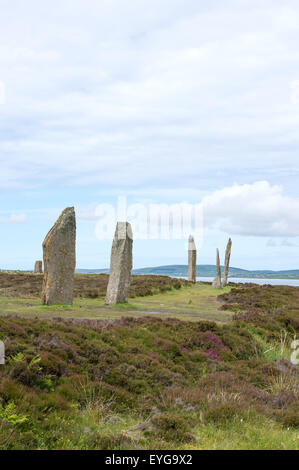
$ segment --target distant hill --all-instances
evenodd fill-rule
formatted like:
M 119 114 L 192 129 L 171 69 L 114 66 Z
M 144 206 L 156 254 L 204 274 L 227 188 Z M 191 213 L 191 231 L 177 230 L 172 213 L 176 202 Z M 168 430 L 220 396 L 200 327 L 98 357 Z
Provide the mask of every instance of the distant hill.
M 252 271 L 239 268 L 231 267 L 229 270 L 229 278 L 240 278 L 283 279 L 299 279 L 299 270 L 284 270 L 280 271 L 264 270 L 256 270 Z M 134 274 L 141 275 L 149 274 L 147 275 L 164 275 L 176 277 L 188 277 L 188 265 L 166 265 L 168 266 L 149 267 L 145 268 L 135 269 L 131 272 Z M 215 265 L 197 265 L 197 277 L 211 277 L 216 276 L 216 269 Z M 92 274 L 101 273 L 109 273 L 109 269 L 79 269 L 75 272 L 82 273 L 88 273 Z M 222 265 L 221 269 L 223 273 L 224 268 Z

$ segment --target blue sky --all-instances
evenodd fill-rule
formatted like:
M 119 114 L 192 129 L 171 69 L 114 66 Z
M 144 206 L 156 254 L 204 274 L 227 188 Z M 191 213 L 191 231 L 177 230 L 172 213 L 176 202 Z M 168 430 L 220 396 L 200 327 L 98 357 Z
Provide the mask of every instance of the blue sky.
M 219 247 L 223 256 L 228 235 L 233 239 L 232 265 L 251 269 L 278 269 L 299 268 L 299 193 L 298 189 L 299 97 L 299 6 L 297 1 L 268 1 L 132 0 L 39 1 L 1 0 L 0 35 L 0 100 L 4 89 L 4 100 L 0 106 L 0 269 L 31 269 L 35 260 L 42 257 L 41 242 L 62 209 L 75 204 L 77 212 L 77 268 L 108 267 L 111 241 L 96 239 L 94 207 L 103 203 L 116 205 L 118 196 L 126 196 L 129 203 L 202 203 L 204 211 L 204 237 L 198 262 L 212 264 L 215 260 L 215 248 Z M 186 263 L 186 240 L 136 240 L 134 244 L 134 267 Z

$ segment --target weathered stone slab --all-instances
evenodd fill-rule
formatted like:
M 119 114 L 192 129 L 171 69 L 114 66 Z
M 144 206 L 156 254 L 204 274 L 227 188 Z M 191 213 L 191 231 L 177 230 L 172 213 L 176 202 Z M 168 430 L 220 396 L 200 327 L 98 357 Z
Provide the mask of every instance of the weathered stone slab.
M 0 340 L 0 365 L 4 365 L 5 363 L 5 346 L 4 342 Z
M 220 262 L 219 249 L 217 249 L 216 252 L 216 270 L 217 274 L 215 279 L 214 280 L 212 284 L 213 287 L 221 289 L 219 288 L 223 287 L 221 285 L 221 269 Z
M 228 282 L 229 265 L 230 261 L 231 251 L 232 245 L 232 241 L 230 237 L 226 248 L 225 259 L 224 273 L 223 278 L 222 287 L 223 287 L 227 286 Z
M 128 302 L 128 296 L 131 278 L 132 262 L 132 255 L 133 237 L 131 225 L 127 222 L 118 222 L 116 229 L 111 252 L 110 272 L 105 303 L 108 305 L 113 305 L 120 302 Z
M 196 281 L 196 264 L 197 254 L 196 247 L 193 236 L 191 235 L 189 236 L 188 249 L 188 280 L 195 283 Z
M 34 273 L 38 273 L 39 274 L 43 272 L 43 268 L 42 261 L 39 260 L 35 262 L 34 271 Z
M 73 293 L 74 273 L 76 262 L 76 220 L 74 207 L 69 207 L 64 210 L 54 225 L 45 238 L 43 243 L 44 275 L 42 297 L 43 304 L 49 305 L 54 304 L 64 304 L 71 305 L 73 302 Z

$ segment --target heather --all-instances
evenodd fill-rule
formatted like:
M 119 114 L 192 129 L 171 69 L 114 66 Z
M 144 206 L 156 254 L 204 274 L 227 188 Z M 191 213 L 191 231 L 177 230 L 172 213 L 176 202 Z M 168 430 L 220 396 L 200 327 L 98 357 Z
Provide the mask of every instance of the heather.
M 16 296 L 23 297 L 41 297 L 43 274 L 37 274 L 18 272 L 0 272 L 0 295 L 12 297 Z M 159 292 L 163 293 L 172 289 L 179 289 L 184 285 L 188 285 L 188 281 L 181 279 L 176 279 L 166 276 L 144 275 L 132 276 L 131 285 L 129 295 L 132 298 L 139 296 L 141 297 L 155 294 Z M 108 282 L 108 274 L 75 274 L 74 296 L 85 298 L 96 298 L 105 296 Z
M 267 308 L 248 305 L 248 291 L 257 287 L 231 289 L 225 296 L 224 305 L 234 306 L 235 318 L 225 323 L 202 320 L 186 321 L 175 318 L 162 318 L 140 314 L 134 318 L 125 316 L 114 320 L 104 320 L 79 318 L 73 319 L 63 318 L 63 310 L 56 318 L 46 319 L 8 315 L 0 317 L 0 337 L 5 341 L 7 361 L 1 368 L 0 389 L 0 449 L 173 449 L 242 448 L 273 449 L 298 448 L 299 405 L 298 396 L 298 368 L 290 362 L 290 343 L 296 331 L 295 291 L 289 295 L 287 304 L 280 300 L 279 289 L 275 289 L 275 301 Z M 187 302 L 193 290 L 200 290 L 201 286 L 182 287 Z M 295 306 L 290 315 L 287 310 L 293 301 Z M 259 302 L 258 294 L 255 290 L 255 303 Z
M 249 325 L 254 325 L 263 336 L 270 339 L 279 337 L 283 330 L 294 335 L 299 332 L 299 288 L 290 286 L 278 286 L 266 285 L 260 286 L 249 284 L 232 289 L 230 292 L 219 295 L 218 300 L 224 303 L 221 309 L 235 312 L 234 319 L 244 322 Z

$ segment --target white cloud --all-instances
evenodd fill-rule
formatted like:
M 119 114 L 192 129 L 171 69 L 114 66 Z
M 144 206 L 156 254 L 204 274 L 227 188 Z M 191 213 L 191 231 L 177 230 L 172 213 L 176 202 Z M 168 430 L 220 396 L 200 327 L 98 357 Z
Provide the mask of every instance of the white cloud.
M 5 87 L 4 83 L 0 80 L 0 105 L 3 104 L 4 104 L 5 100 Z
M 285 247 L 289 248 L 298 247 L 299 245 L 299 244 L 292 241 L 286 238 L 281 240 L 277 239 L 276 240 L 271 238 L 267 241 L 267 242 L 266 246 L 271 248 L 274 247 Z
M 299 237 L 299 198 L 286 196 L 281 185 L 272 185 L 266 181 L 259 181 L 249 184 L 228 186 L 204 196 L 199 191 L 189 193 L 196 198 L 196 204 L 202 205 L 204 216 L 204 227 L 207 231 L 214 230 L 234 235 L 270 237 L 266 246 L 292 247 L 297 245 L 288 238 Z M 100 216 L 95 212 L 98 204 L 94 203 L 88 205 L 75 207 L 78 220 L 96 221 Z M 150 198 L 138 199 L 139 194 L 132 192 L 133 199 L 128 200 L 124 198 L 127 207 L 138 202 L 147 212 L 154 200 Z M 181 198 L 187 189 L 179 188 L 175 195 L 171 192 L 170 194 L 172 198 L 176 197 L 176 204 L 182 204 Z M 116 198 L 110 199 L 109 206 L 115 215 L 117 214 L 120 201 Z M 163 191 L 159 197 L 166 197 Z M 170 192 L 165 192 L 168 197 Z
M 186 186 L 194 187 L 200 180 L 202 184 L 219 170 L 227 176 L 257 170 L 268 176 L 271 171 L 280 174 L 283 167 L 295 172 L 298 143 L 299 110 L 292 97 L 292 84 L 299 79 L 298 27 L 299 15 L 299 2 L 257 1 L 215 1 L 205 4 L 196 0 L 119 0 L 53 1 L 46 6 L 30 0 L 25 3 L 17 0 L 12 3 L 6 1 L 1 10 L 0 33 L 5 40 L 0 42 L 0 79 L 6 83 L 6 101 L 0 108 L 0 156 L 1 164 L 0 187 L 32 186 L 61 183 L 71 185 L 94 184 L 130 188 L 153 184 L 158 187 L 176 187 L 183 179 Z
M 99 216 L 97 216 L 96 211 L 97 205 L 96 203 L 92 203 L 87 206 L 80 206 L 76 207 L 76 218 L 79 220 L 91 221 L 95 221 L 98 220 Z
M 25 214 L 11 214 L 8 218 L 6 217 L 0 217 L 0 224 L 22 224 L 27 223 L 27 215 Z
M 299 198 L 293 198 L 285 196 L 280 186 L 271 186 L 267 181 L 262 181 L 252 184 L 236 185 L 219 190 L 204 198 L 202 202 L 204 210 L 204 226 L 210 228 L 217 229 L 232 234 L 255 236 L 280 237 L 295 237 L 299 236 Z

